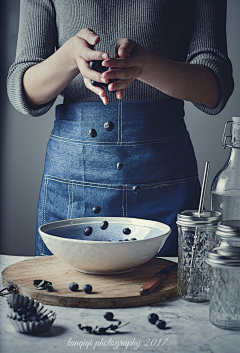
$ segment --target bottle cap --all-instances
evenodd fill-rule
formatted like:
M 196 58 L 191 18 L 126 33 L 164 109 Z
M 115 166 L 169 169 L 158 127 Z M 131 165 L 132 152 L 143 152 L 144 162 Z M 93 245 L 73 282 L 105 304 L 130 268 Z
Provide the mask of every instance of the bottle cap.
M 232 117 L 232 121 L 235 123 L 240 123 L 240 117 Z
M 185 210 L 177 215 L 177 221 L 176 223 L 181 226 L 191 227 L 200 226 L 215 226 L 222 219 L 222 215 L 220 212 L 214 211 L 208 211 L 204 210 L 203 212 L 199 214 L 197 210 Z

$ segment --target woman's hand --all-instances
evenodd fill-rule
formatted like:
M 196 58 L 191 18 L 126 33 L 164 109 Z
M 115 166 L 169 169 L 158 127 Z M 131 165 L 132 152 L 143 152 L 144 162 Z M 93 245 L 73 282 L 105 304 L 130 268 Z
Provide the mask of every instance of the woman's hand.
M 112 70 L 107 71 L 102 74 L 102 78 L 107 80 L 112 79 L 117 79 L 119 80 L 108 85 L 108 89 L 111 91 L 116 91 L 116 97 L 120 100 L 123 96 L 126 88 L 136 79 L 141 75 L 144 62 L 144 54 L 145 50 L 139 45 L 131 40 L 127 38 L 123 38 L 117 42 L 115 50 L 118 57 L 117 58 L 107 59 L 102 62 L 102 66 L 116 68 Z
M 100 37 L 94 32 L 88 28 L 84 28 L 71 38 L 72 46 L 72 54 L 77 66 L 83 77 L 86 87 L 98 95 L 102 100 L 104 104 L 107 104 L 107 99 L 105 90 L 102 88 L 97 86 L 93 86 L 91 83 L 92 80 L 98 82 L 104 83 L 108 83 L 108 81 L 102 77 L 102 74 L 96 71 L 89 68 L 89 62 L 95 60 L 103 60 L 109 58 L 108 54 L 104 52 L 94 50 L 94 46 L 100 41 Z

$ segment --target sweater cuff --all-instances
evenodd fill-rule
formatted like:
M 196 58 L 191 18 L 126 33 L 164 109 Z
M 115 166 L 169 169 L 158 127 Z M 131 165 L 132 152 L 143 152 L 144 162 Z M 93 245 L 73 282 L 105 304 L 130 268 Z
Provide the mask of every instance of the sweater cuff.
M 221 112 L 225 106 L 233 91 L 234 87 L 234 83 L 232 75 L 232 66 L 230 60 L 225 56 L 217 50 L 213 50 L 203 49 L 201 51 L 197 51 L 191 54 L 187 59 L 187 63 L 195 64 L 199 64 L 204 66 L 210 69 L 216 77 L 219 89 L 219 101 L 216 107 L 211 108 L 203 104 L 199 103 L 193 103 L 197 108 L 207 114 L 211 115 L 215 115 Z
M 7 79 L 7 91 L 9 99 L 14 108 L 21 113 L 25 115 L 29 115 L 35 117 L 41 116 L 48 112 L 55 102 L 56 98 L 47 103 L 43 105 L 31 106 L 27 101 L 24 93 L 23 84 L 23 78 L 24 74 L 28 68 L 37 64 L 39 62 L 30 62 L 24 63 L 13 64 L 11 68 L 10 66 L 9 73 Z

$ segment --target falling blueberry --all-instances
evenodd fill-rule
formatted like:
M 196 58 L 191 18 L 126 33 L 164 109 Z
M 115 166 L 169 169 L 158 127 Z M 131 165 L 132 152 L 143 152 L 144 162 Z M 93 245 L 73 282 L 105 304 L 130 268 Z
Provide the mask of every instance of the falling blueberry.
M 164 329 L 166 325 L 166 322 L 162 320 L 157 320 L 155 323 L 156 327 L 158 327 L 160 329 Z
M 120 162 L 118 163 L 117 164 L 117 168 L 118 170 L 122 170 L 124 165 L 122 165 L 124 164 Z
M 85 284 L 82 288 L 82 289 L 85 293 L 90 294 L 92 291 L 92 286 L 88 284 Z
M 100 226 L 101 229 L 103 230 L 107 229 L 108 225 L 108 222 L 107 221 L 103 221 L 101 225 Z
M 114 123 L 110 121 L 106 122 L 105 121 L 104 127 L 106 131 L 112 131 L 114 128 Z
M 128 235 L 132 232 L 131 231 L 129 228 L 124 228 L 123 230 L 123 234 Z
M 109 321 L 113 320 L 114 314 L 111 312 L 105 312 L 104 317 L 105 319 Z
M 141 187 L 139 185 L 135 185 L 136 186 L 133 186 L 132 190 L 134 191 L 132 192 L 139 193 L 141 191 Z
M 97 135 L 97 133 L 95 129 L 90 129 L 89 131 L 89 135 L 93 138 L 95 138 Z
M 91 235 L 92 233 L 92 229 L 93 231 L 92 227 L 86 227 L 84 230 L 84 235 L 87 236 Z
M 92 207 L 94 208 L 92 209 L 94 213 L 98 214 L 99 213 L 101 212 L 101 208 L 98 206 L 94 206 L 96 207 Z
M 153 313 L 151 313 L 150 315 L 149 313 L 148 320 L 151 324 L 155 324 L 156 322 L 159 318 L 157 314 Z
M 78 291 L 79 285 L 77 283 L 73 282 L 69 284 L 69 289 L 72 291 Z

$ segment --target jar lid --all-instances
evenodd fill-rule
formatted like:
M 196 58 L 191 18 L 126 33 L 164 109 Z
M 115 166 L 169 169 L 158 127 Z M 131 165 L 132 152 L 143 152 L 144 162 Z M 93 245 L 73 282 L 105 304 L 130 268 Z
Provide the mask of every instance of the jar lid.
M 240 249 L 237 247 L 233 247 L 227 246 L 225 247 L 218 247 L 213 249 L 209 252 L 208 253 L 206 262 L 210 265 L 213 266 L 217 266 L 240 267 Z
M 222 221 L 218 223 L 217 230 L 216 234 L 222 239 L 227 240 L 240 240 L 240 220 L 228 220 L 226 221 Z
M 187 226 L 191 227 L 198 226 L 202 226 L 207 225 L 212 226 L 217 225 L 218 222 L 222 220 L 222 215 L 220 212 L 214 211 L 206 211 L 204 210 L 200 215 L 197 210 L 186 210 L 184 211 L 183 211 L 177 215 L 177 224 L 183 226 Z

